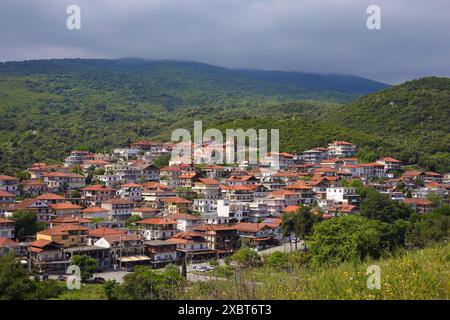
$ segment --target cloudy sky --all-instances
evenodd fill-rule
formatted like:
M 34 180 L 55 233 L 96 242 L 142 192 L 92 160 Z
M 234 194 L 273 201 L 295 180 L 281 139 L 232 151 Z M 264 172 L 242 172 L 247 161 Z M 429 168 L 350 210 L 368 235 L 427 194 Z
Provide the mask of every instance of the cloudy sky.
M 450 0 L 196 0 L 0 0 L 0 61 L 69 57 L 102 58 L 139 57 L 153 59 L 191 60 L 229 67 L 354 74 L 389 83 L 395 83 L 427 75 L 450 76 Z M 74 4 L 81 8 L 81 30 L 70 30 L 66 28 L 67 7 Z M 381 8 L 381 30 L 370 30 L 366 27 L 367 7 L 374 4 Z

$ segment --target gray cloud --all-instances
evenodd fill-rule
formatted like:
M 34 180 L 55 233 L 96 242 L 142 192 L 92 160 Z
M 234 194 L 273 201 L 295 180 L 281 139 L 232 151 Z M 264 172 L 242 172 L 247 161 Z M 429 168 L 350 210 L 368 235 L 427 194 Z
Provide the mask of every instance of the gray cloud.
M 253 68 L 353 74 L 392 83 L 429 75 L 450 76 L 450 25 L 448 0 L 319 0 L 46 0 L 36 1 L 14 0 L 2 0 L 0 4 L 0 61 L 15 60 L 72 57 L 99 58 L 140 57 L 154 59 L 169 59 L 192 60 L 236 68 Z M 366 27 L 366 7 L 371 4 L 380 5 L 382 12 L 382 30 L 369 31 Z M 68 30 L 65 25 L 67 7 L 71 4 L 80 5 L 82 12 L 82 30 Z

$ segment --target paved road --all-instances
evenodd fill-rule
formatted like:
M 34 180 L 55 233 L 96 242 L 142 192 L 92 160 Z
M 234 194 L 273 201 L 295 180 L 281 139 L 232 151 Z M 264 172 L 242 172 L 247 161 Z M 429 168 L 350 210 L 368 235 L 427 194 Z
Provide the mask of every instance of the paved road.
M 270 254 L 277 251 L 286 252 L 290 252 L 291 250 L 291 246 L 288 241 L 287 243 L 280 245 L 263 250 L 257 252 L 261 255 L 267 254 Z M 303 250 L 304 248 L 304 243 L 305 242 L 301 241 L 297 243 L 297 249 L 299 250 Z M 295 251 L 295 243 L 292 243 L 292 251 Z

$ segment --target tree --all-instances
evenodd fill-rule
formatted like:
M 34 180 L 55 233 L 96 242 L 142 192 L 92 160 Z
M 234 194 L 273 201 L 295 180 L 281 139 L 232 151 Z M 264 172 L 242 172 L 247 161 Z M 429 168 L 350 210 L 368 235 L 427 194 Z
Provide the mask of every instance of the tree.
M 145 266 L 136 266 L 135 271 L 124 276 L 124 282 L 121 284 L 116 284 L 114 285 L 112 297 L 122 300 L 165 300 L 176 299 L 181 291 L 184 287 L 184 280 L 176 266 L 176 272 L 172 266 L 160 274 Z
M 20 240 L 25 240 L 29 236 L 34 236 L 40 229 L 35 212 L 27 210 L 19 210 L 14 212 L 12 216 L 12 220 L 14 220 L 15 224 L 15 233 L 16 237 Z
M 396 220 L 401 219 L 407 220 L 412 213 L 412 209 L 405 204 L 404 203 L 391 200 L 388 195 L 382 194 L 372 188 L 368 190 L 365 200 L 361 204 L 360 210 L 360 214 L 370 219 L 374 219 L 382 221 L 391 223 Z
M 332 263 L 346 261 L 362 260 L 367 257 L 379 258 L 380 254 L 380 243 L 381 239 L 380 222 L 375 220 L 370 220 L 364 217 L 353 215 L 346 215 L 346 216 L 335 218 L 319 223 L 315 225 L 310 240 L 310 250 L 313 256 L 313 263 L 320 264 L 331 262 Z
M 186 257 L 184 257 L 182 263 L 182 268 L 181 275 L 185 278 L 187 278 L 187 270 L 186 261 Z
M 231 259 L 237 263 L 241 268 L 255 267 L 259 266 L 261 263 L 261 258 L 256 251 L 255 251 L 248 247 L 242 247 L 231 256 Z
M 411 218 L 411 222 L 412 224 L 407 232 L 406 239 L 408 246 L 421 248 L 430 243 L 448 240 L 449 236 L 450 218 L 450 206 L 446 205 L 436 209 L 432 213 L 426 214 L 414 214 Z
M 293 214 L 294 233 L 297 239 L 301 239 L 305 240 L 307 236 L 311 234 L 314 223 L 315 224 L 316 220 L 313 216 L 312 212 L 310 207 L 301 207 L 297 213 Z M 297 241 L 295 244 L 297 250 Z
M 84 281 L 88 280 L 92 278 L 93 274 L 97 269 L 98 268 L 98 264 L 97 260 L 86 255 L 74 255 L 71 260 L 71 264 L 74 265 L 78 266 L 80 268 L 81 276 L 81 280 Z
M 35 281 L 29 279 L 29 276 L 21 264 L 15 261 L 13 254 L 8 254 L 0 258 L 0 300 L 17 300 L 34 299 L 37 289 Z
M 293 235 L 295 231 L 295 227 L 294 214 L 290 213 L 287 213 L 282 215 L 281 228 L 282 235 L 285 237 L 289 237 L 289 241 L 291 249 L 292 251 L 292 244 L 291 240 Z

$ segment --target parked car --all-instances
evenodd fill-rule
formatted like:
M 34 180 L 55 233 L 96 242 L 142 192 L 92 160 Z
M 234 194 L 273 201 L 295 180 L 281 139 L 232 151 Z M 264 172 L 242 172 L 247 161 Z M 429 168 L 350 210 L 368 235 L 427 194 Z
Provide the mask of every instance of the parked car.
M 66 281 L 67 279 L 67 275 L 58 275 L 57 279 L 60 281 Z

